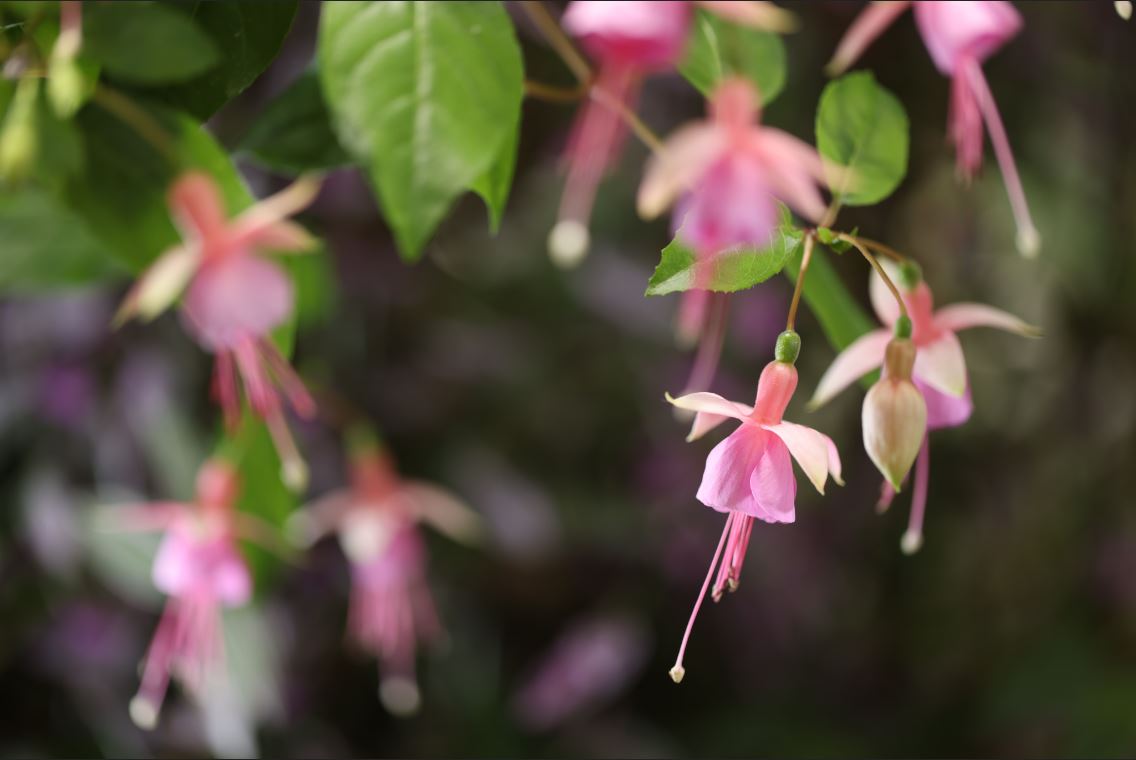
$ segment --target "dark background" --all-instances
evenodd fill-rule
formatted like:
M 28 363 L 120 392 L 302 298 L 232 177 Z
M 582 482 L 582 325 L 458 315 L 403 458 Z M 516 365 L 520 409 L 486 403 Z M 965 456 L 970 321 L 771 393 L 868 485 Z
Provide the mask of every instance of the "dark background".
M 1130 756 L 1136 752 L 1136 524 L 1131 477 L 1136 454 L 1136 265 L 1132 252 L 1135 200 L 1136 30 L 1105 3 L 1019 3 L 1026 28 L 984 67 L 1005 120 L 1044 246 L 1038 261 L 1023 260 L 1013 249 L 1012 217 L 993 156 L 970 189 L 959 187 L 945 136 L 949 82 L 936 73 L 908 13 L 861 60 L 906 106 L 912 126 L 909 174 L 894 196 L 875 208 L 845 210 L 836 226 L 888 242 L 920 261 L 939 302 L 991 302 L 1044 327 L 1040 342 L 980 329 L 964 335 L 976 412 L 966 427 L 935 433 L 925 547 L 912 559 L 898 551 L 909 499 L 903 494 L 883 518 L 873 512 L 880 479 L 860 447 L 858 388 L 811 415 L 802 404 L 834 354 L 806 309 L 801 315 L 801 388 L 786 417 L 832 434 L 843 455 L 847 485 L 821 500 L 801 478 L 797 525 L 756 528 L 739 592 L 702 610 L 679 687 L 666 676 L 722 520 L 693 499 L 707 452 L 719 436 L 690 445 L 661 396 L 681 389 L 692 356 L 674 349 L 670 326 L 678 298 L 641 296 L 668 229 L 636 219 L 633 197 L 646 152 L 633 142 L 597 202 L 592 254 L 576 272 L 555 270 L 543 249 L 559 195 L 558 159 L 573 107 L 527 102 L 516 183 L 501 232 L 491 239 L 477 198 L 463 200 L 416 267 L 401 264 L 362 180 L 335 175 L 306 221 L 328 241 L 328 255 L 308 262 L 296 363 L 312 384 L 364 413 L 382 430 L 404 473 L 445 483 L 484 514 L 492 538 L 473 550 L 430 535 L 432 583 L 450 637 L 420 661 L 425 706 L 414 719 L 392 719 L 377 702 L 375 664 L 343 645 L 347 574 L 337 546 L 322 543 L 303 567 L 268 567 L 255 608 L 230 619 L 234 695 L 202 716 L 175 691 L 155 734 L 134 730 L 125 710 L 157 612 L 143 544 L 90 530 L 93 505 L 182 491 L 215 432 L 216 413 L 207 400 L 209 362 L 171 318 L 110 333 L 106 328 L 121 287 L 0 302 L 0 667 L 0 756 L 264 754 L 278 756 L 849 756 Z M 786 38 L 790 79 L 764 120 L 809 140 L 825 62 L 860 3 L 800 4 L 803 31 Z M 781 278 L 733 298 L 730 332 L 715 391 L 746 400 L 782 326 L 791 289 Z M 235 145 L 261 108 L 308 64 L 319 7 L 306 3 L 279 63 L 212 124 L 223 141 Z M 702 113 L 694 90 L 674 76 L 653 78 L 640 102 L 643 119 L 661 134 Z M 301 431 L 317 494 L 342 482 L 340 433 L 333 418 Z M 567 84 L 566 71 L 522 24 L 529 77 Z M 847 256 L 833 263 L 865 305 L 867 270 Z M 279 181 L 249 169 L 259 195 Z

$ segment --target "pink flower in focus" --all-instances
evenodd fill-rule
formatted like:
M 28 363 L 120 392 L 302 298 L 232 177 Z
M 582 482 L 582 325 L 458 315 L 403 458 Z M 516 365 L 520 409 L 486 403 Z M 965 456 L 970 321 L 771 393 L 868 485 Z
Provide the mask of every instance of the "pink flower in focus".
M 928 431 L 961 425 L 970 417 L 973 407 L 962 348 L 956 334 L 960 330 L 983 326 L 997 328 L 1025 336 L 1038 337 L 1039 331 L 1013 315 L 990 306 L 974 303 L 958 303 L 934 311 L 932 292 L 921 278 L 914 287 L 901 287 L 913 330 L 911 339 L 916 349 L 912 380 L 923 396 L 926 406 Z M 825 403 L 862 376 L 881 367 L 899 313 L 898 304 L 879 276 L 873 273 L 870 284 L 870 297 L 878 318 L 886 327 L 868 333 L 855 341 L 840 354 L 822 377 L 809 404 L 813 409 Z M 910 554 L 920 549 L 929 474 L 928 442 L 925 438 L 915 463 L 914 491 L 909 526 L 902 540 L 904 551 Z M 894 495 L 893 487 L 884 483 L 880 505 L 881 510 L 886 509 Z M 899 268 L 884 264 L 894 282 L 903 283 Z
M 352 483 L 349 489 L 332 492 L 295 516 L 291 528 L 305 544 L 335 531 L 351 567 L 352 585 L 348 624 L 349 637 L 362 649 L 378 658 L 381 670 L 379 698 L 391 713 L 402 716 L 414 714 L 421 703 L 415 664 L 418 642 L 435 640 L 443 633 L 427 582 L 426 551 L 417 523 L 424 520 L 457 540 L 476 541 L 480 528 L 476 515 L 446 491 L 430 484 L 400 480 L 387 453 L 370 441 L 352 452 Z
M 597 69 L 589 89 L 589 96 L 574 124 L 567 152 L 568 173 L 557 222 L 550 235 L 549 248 L 555 262 L 566 267 L 579 264 L 589 247 L 588 225 L 599 181 L 617 158 L 627 132 L 621 110 L 633 111 L 643 77 L 672 68 L 681 57 L 690 27 L 693 10 L 689 2 L 607 0 L 603 2 L 578 0 L 570 3 L 561 19 L 564 27 L 596 62 Z M 741 24 L 785 32 L 793 26 L 793 16 L 768 2 L 708 2 L 700 4 L 707 10 Z
M 119 312 L 118 321 L 137 315 L 148 320 L 165 310 L 185 290 L 182 312 L 185 327 L 204 349 L 216 355 L 212 391 L 222 407 L 228 426 L 235 425 L 241 413 L 240 384 L 253 411 L 265 420 L 282 460 L 284 481 L 295 490 L 303 489 L 308 474 L 284 419 L 283 400 L 301 417 L 313 417 L 316 406 L 299 377 L 271 340 L 271 332 L 289 319 L 295 306 L 292 282 L 279 265 L 259 254 L 263 251 L 297 252 L 311 249 L 315 242 L 304 229 L 285 218 L 310 204 L 318 190 L 318 183 L 304 178 L 270 198 L 263 200 L 230 221 L 226 217 L 220 193 L 213 179 L 199 172 L 189 172 L 176 181 L 169 192 L 170 213 L 182 233 L 183 243 L 162 254 L 143 274 L 127 296 Z
M 143 665 L 139 691 L 130 704 L 130 715 L 139 728 L 150 729 L 156 725 L 171 677 L 176 677 L 190 694 L 200 700 L 208 679 L 224 676 L 224 654 L 221 633 L 221 607 L 240 607 L 249 601 L 253 587 L 250 572 L 236 544 L 238 536 L 270 543 L 272 531 L 253 516 L 236 513 L 233 508 L 239 488 L 238 475 L 231 465 L 220 460 L 210 460 L 201 467 L 197 479 L 194 503 L 163 502 L 113 509 L 112 515 L 117 529 L 133 531 L 165 531 L 165 536 L 158 549 L 152 571 L 153 584 L 169 597 Z
M 830 73 L 839 73 L 847 69 L 865 50 L 909 5 L 913 5 L 916 23 L 925 45 L 939 71 L 952 79 L 948 133 L 956 149 L 956 165 L 960 176 L 969 182 L 981 167 L 984 120 L 1003 176 L 1017 226 L 1017 246 L 1024 255 L 1034 256 L 1040 247 L 1040 236 L 1032 220 L 1011 149 L 1000 115 L 981 68 L 982 63 L 1019 32 L 1022 25 L 1021 15 L 1006 0 L 959 0 L 948 2 L 920 0 L 916 2 L 874 2 L 860 15 L 846 33 L 829 65 Z
M 755 404 L 751 407 L 704 391 L 669 400 L 677 407 L 697 412 L 688 440 L 695 440 L 731 417 L 743 423 L 711 451 L 697 496 L 702 503 L 727 515 L 727 521 L 709 571 L 693 611 L 671 677 L 678 683 L 683 677 L 682 657 L 694 622 L 716 566 L 718 570 L 711 595 L 717 601 L 723 592 L 737 587 L 754 519 L 770 523 L 792 523 L 795 519 L 796 481 L 789 456 L 795 460 L 818 491 L 823 494 L 828 475 L 841 484 L 841 467 L 837 449 L 829 437 L 811 428 L 783 421 L 782 416 L 797 385 L 797 373 L 793 364 L 799 350 L 799 339 L 794 332 L 783 332 L 777 342 L 776 359 L 765 367 L 759 380 Z

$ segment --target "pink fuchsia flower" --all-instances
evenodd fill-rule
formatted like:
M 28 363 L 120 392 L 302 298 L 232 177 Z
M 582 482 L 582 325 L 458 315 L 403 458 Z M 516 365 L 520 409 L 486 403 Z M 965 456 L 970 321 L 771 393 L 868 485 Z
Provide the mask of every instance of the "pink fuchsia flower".
M 710 452 L 697 497 L 703 504 L 728 515 L 726 524 L 686 629 L 671 677 L 678 683 L 686 673 L 681 662 L 696 617 L 717 566 L 717 576 L 711 593 L 716 602 L 726 589 L 732 591 L 737 587 L 754 519 L 770 523 L 791 523 L 795 521 L 796 480 L 789 457 L 793 457 L 814 486 L 822 495 L 829 475 L 842 485 L 840 458 L 831 438 L 808 427 L 783 421 L 782 416 L 798 383 L 794 364 L 801 344 L 797 334 L 788 330 L 777 339 L 776 359 L 765 367 L 759 380 L 755 404 L 751 407 L 704 391 L 669 400 L 673 405 L 696 413 L 688 440 L 695 440 L 728 419 L 738 419 L 742 424 Z
M 290 529 L 302 542 L 311 544 L 328 533 L 335 532 L 351 567 L 352 585 L 348 624 L 348 633 L 358 647 L 378 658 L 380 666 L 380 700 L 395 715 L 412 715 L 421 704 L 415 665 L 418 641 L 433 641 L 443 633 L 427 581 L 427 557 L 418 524 L 425 521 L 455 539 L 468 542 L 478 540 L 481 528 L 475 513 L 442 488 L 420 482 L 400 479 L 387 453 L 371 440 L 352 451 L 351 487 L 328 494 L 296 515 Z
M 127 296 L 116 318 L 121 321 L 135 315 L 148 320 L 165 310 L 185 291 L 182 312 L 185 327 L 203 348 L 216 356 L 212 388 L 230 427 L 236 424 L 241 412 L 240 384 L 252 410 L 265 421 L 282 459 L 284 482 L 297 491 L 306 484 L 307 470 L 284 420 L 284 400 L 302 417 L 314 416 L 315 404 L 297 374 L 270 339 L 272 331 L 290 319 L 295 305 L 292 281 L 279 265 L 261 255 L 263 251 L 294 252 L 312 249 L 315 241 L 304 229 L 286 218 L 310 204 L 318 190 L 318 182 L 305 178 L 228 221 L 220 193 L 213 179 L 200 172 L 189 172 L 176 181 L 169 192 L 170 213 L 182 233 L 183 243 L 165 252 L 144 272 Z
M 574 266 L 581 261 L 589 246 L 588 224 L 599 182 L 618 156 L 626 135 L 623 111 L 633 111 L 641 82 L 646 75 L 672 68 L 681 57 L 690 28 L 693 8 L 688 2 L 610 0 L 602 2 L 576 0 L 568 5 L 562 20 L 564 27 L 596 62 L 598 68 L 589 88 L 589 96 L 575 122 L 567 151 L 568 174 L 556 224 L 549 237 L 549 249 L 554 261 L 563 266 Z M 704 2 L 702 7 L 736 23 L 785 32 L 793 26 L 793 16 L 768 2 Z
M 639 213 L 650 219 L 675 203 L 674 224 L 677 236 L 693 250 L 699 262 L 708 262 L 724 251 L 745 246 L 766 247 L 778 223 L 778 199 L 784 202 L 810 220 L 819 221 L 826 208 L 819 188 L 824 184 L 824 166 L 818 153 L 805 143 L 780 130 L 760 126 L 760 96 L 746 79 L 724 81 L 710 98 L 710 120 L 681 128 L 666 143 L 662 152 L 648 163 L 638 195 Z M 725 296 L 706 293 L 710 269 L 699 265 L 695 273 L 695 288 L 684 292 L 676 331 L 682 341 L 698 340 L 699 350 L 687 390 L 705 389 L 714 375 L 725 328 Z
M 899 284 L 912 326 L 911 339 L 916 351 L 911 378 L 926 403 L 926 427 L 928 431 L 961 425 L 969 418 L 973 407 L 962 348 L 957 336 L 958 331 L 980 326 L 993 327 L 1033 338 L 1040 334 L 1036 328 L 1008 313 L 984 304 L 968 303 L 953 304 L 935 311 L 932 292 L 914 268 L 898 268 L 885 264 L 891 278 Z M 852 343 L 839 355 L 822 377 L 809 404 L 812 409 L 823 404 L 854 382 L 883 365 L 887 346 L 899 317 L 898 304 L 879 276 L 873 273 L 869 290 L 872 303 L 878 317 L 886 327 L 870 332 Z M 915 477 L 910 524 L 901 544 L 908 554 L 920 548 L 929 474 L 928 440 L 923 439 L 915 463 Z M 881 511 L 889 506 L 895 492 L 894 485 L 885 481 L 880 502 Z
M 197 477 L 194 503 L 162 502 L 114 509 L 111 515 L 117 530 L 166 532 L 153 562 L 152 579 L 155 587 L 169 597 L 143 664 L 140 689 L 130 704 L 130 715 L 139 728 L 150 729 L 156 725 L 171 677 L 177 678 L 188 692 L 200 701 L 209 678 L 224 678 L 224 654 L 221 633 L 221 607 L 241 607 L 251 598 L 252 582 L 249 569 L 237 546 L 237 537 L 250 538 L 271 547 L 275 542 L 273 530 L 254 517 L 238 513 L 233 509 L 239 490 L 239 477 L 231 465 L 215 458 L 202 465 Z
M 916 2 L 873 2 L 847 31 L 829 65 L 830 72 L 839 73 L 847 69 L 880 34 L 909 6 L 913 6 L 917 27 L 936 68 L 952 80 L 948 133 L 956 149 L 956 164 L 959 175 L 969 182 L 981 167 L 984 120 L 1002 173 L 1017 226 L 1017 246 L 1024 255 L 1034 256 L 1040 247 L 1040 236 L 1033 222 L 1002 120 L 981 68 L 983 62 L 1017 34 L 1022 26 L 1021 15 L 1005 0 L 967 0 L 946 2 L 920 0 Z

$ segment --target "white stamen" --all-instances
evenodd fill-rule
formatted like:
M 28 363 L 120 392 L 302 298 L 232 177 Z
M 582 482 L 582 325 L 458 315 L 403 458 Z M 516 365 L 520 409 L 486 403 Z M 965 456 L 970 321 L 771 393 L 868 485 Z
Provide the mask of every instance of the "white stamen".
M 1016 245 L 1019 252 L 1022 256 L 1028 259 L 1036 258 L 1040 250 L 1041 244 L 1041 238 L 1039 233 L 1036 228 L 1030 226 L 1019 229 L 1016 236 Z
M 548 239 L 548 246 L 550 255 L 554 263 L 561 268 L 568 269 L 576 267 L 581 263 L 589 248 L 590 242 L 590 235 L 586 226 L 578 221 L 570 219 L 565 219 L 557 223 L 553 228 Z
M 670 669 L 669 674 L 674 683 L 681 683 L 685 675 L 685 670 L 681 665 L 676 665 Z
M 159 712 L 157 706 L 150 700 L 140 695 L 134 697 L 129 704 L 129 712 L 131 719 L 138 728 L 148 731 L 153 730 L 156 726 Z
M 910 556 L 914 554 L 920 550 L 923 542 L 923 537 L 921 533 L 906 531 L 901 540 L 901 549 L 904 554 Z
M 380 700 L 389 712 L 399 717 L 408 717 L 417 713 L 421 705 L 420 692 L 417 685 L 412 679 L 400 676 L 395 676 L 383 679 L 380 683 L 379 692 Z
M 1133 14 L 1133 3 L 1128 0 L 1118 0 L 1114 3 L 1114 7 L 1117 13 L 1122 19 L 1126 21 L 1130 20 Z

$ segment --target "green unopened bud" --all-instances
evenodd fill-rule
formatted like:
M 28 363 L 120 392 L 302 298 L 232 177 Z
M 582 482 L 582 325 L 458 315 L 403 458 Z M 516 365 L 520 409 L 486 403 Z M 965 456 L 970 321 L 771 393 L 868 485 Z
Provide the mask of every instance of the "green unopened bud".
M 775 349 L 775 360 L 787 364 L 794 364 L 799 355 L 801 344 L 800 336 L 793 330 L 788 330 L 781 333 L 777 339 Z
M 60 119 L 68 119 L 76 113 L 84 101 L 85 82 L 76 59 L 72 57 L 53 56 L 49 66 L 47 89 L 48 98 L 54 112 Z
M 922 273 L 920 265 L 913 261 L 907 260 L 902 263 L 899 269 L 899 276 L 900 282 L 904 290 L 909 291 L 913 291 L 922 280 Z
M 900 315 L 897 320 L 894 326 L 894 334 L 895 338 L 908 339 L 912 336 L 913 326 L 911 320 L 907 315 Z
M 26 177 L 34 164 L 38 150 L 38 140 L 35 108 L 39 85 L 39 79 L 25 78 L 19 84 L 0 133 L 0 179 L 12 182 L 18 182 Z

